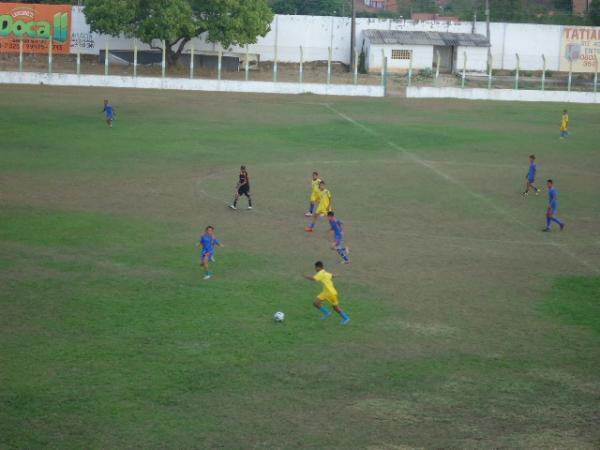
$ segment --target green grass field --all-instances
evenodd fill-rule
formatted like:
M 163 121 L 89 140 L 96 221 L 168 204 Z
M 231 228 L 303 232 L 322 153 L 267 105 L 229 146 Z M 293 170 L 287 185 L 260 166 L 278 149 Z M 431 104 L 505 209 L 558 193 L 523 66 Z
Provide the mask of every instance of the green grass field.
M 323 98 L 312 96 L 234 95 L 118 90 L 4 86 L 0 88 L 0 208 L 0 448 L 120 448 L 327 449 L 488 448 L 596 448 L 600 447 L 600 110 L 597 106 L 569 105 L 573 136 L 564 142 L 557 138 L 562 105 Z M 319 223 L 313 236 L 303 232 L 311 171 L 320 170 L 334 196 L 334 209 L 345 223 L 353 264 L 343 267 L 329 248 L 325 222 Z M 319 258 L 338 276 L 337 286 L 352 323 L 342 328 L 337 317 L 323 323 L 311 303 L 319 288 L 301 278 Z M 520 197 L 529 153 L 537 154 L 539 179 L 554 178 L 560 194 L 560 215 L 568 224 L 564 232 L 543 233 L 546 196 Z M 218 251 L 213 280 L 203 282 L 194 241 L 209 223 L 225 246 Z M 256 210 L 228 210 L 239 165 L 248 165 Z M 109 97 L 119 113 L 114 129 L 107 129 L 101 113 L 103 97 Z M 278 309 L 286 313 L 285 324 L 275 324 L 271 317 Z

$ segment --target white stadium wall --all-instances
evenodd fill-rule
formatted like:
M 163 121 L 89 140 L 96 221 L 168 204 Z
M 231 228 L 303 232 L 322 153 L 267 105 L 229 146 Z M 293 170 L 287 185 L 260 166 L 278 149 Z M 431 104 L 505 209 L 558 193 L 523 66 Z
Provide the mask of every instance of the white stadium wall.
M 467 60 L 466 69 L 469 71 L 485 72 L 487 69 L 488 47 L 470 47 L 458 46 L 456 49 L 456 64 L 455 71 L 459 72 L 462 70 L 464 62 L 465 52 Z
M 123 88 L 159 89 L 175 90 L 256 93 L 291 94 L 304 94 L 309 93 L 318 95 L 380 97 L 384 97 L 384 88 L 380 85 L 327 84 L 251 81 L 215 80 L 199 79 L 145 77 L 90 75 L 36 73 L 26 72 L 0 72 L 0 84 L 9 84 L 100 87 Z
M 406 94 L 407 98 L 448 98 L 474 100 L 518 101 L 537 102 L 577 103 L 594 104 L 600 104 L 600 93 L 568 91 L 517 90 L 511 89 L 495 89 L 467 88 L 463 89 L 455 87 L 420 87 L 412 86 L 406 88 Z
M 304 50 L 304 61 L 328 60 L 328 47 L 332 47 L 333 60 L 348 64 L 350 60 L 350 19 L 338 17 L 280 15 L 273 20 L 271 31 L 248 49 L 251 54 L 258 54 L 261 61 L 272 61 L 275 56 L 275 44 L 277 40 L 279 62 L 298 63 L 300 59 L 300 45 Z M 540 70 L 542 66 L 541 54 L 546 55 L 547 69 L 556 71 L 560 69 L 559 59 L 563 26 L 551 25 L 500 23 L 491 23 L 490 32 L 494 69 L 502 69 L 513 70 L 516 66 L 516 53 L 520 55 L 521 70 Z M 473 31 L 473 24 L 468 22 L 453 24 L 438 22 L 416 22 L 404 20 L 358 18 L 356 28 L 358 51 L 363 47 L 363 30 L 370 29 L 417 31 L 443 31 L 469 33 Z M 82 38 L 82 53 L 97 54 L 105 47 L 107 40 L 110 49 L 121 50 L 133 49 L 133 41 L 124 37 L 114 38 L 92 33 L 85 21 L 82 7 L 73 7 L 73 16 L 72 20 L 74 37 L 72 51 L 76 52 L 77 38 Z M 218 44 L 208 43 L 203 36 L 186 45 L 187 52 L 192 44 L 197 52 L 218 52 Z M 478 21 L 475 25 L 475 33 L 486 35 L 486 24 Z M 245 48 L 233 47 L 228 52 L 241 54 L 245 52 Z M 149 50 L 148 46 L 140 44 L 140 49 Z M 478 61 L 477 67 L 482 67 Z
M 542 55 L 546 55 L 547 69 L 555 71 L 559 70 L 559 58 L 563 26 L 557 25 L 523 24 L 509 23 L 490 23 L 490 39 L 492 46 L 493 69 L 515 70 L 516 66 L 516 53 L 520 55 L 520 69 L 525 70 L 542 70 Z M 476 23 L 476 33 L 485 35 L 485 23 Z

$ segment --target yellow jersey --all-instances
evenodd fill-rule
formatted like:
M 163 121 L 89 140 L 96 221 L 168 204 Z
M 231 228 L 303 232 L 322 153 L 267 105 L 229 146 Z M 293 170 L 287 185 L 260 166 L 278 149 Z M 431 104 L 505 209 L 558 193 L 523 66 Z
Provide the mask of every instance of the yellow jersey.
M 330 211 L 331 207 L 331 202 L 332 194 L 326 189 L 319 191 L 319 193 L 320 201 L 318 209 L 321 212 L 326 212 Z
M 563 114 L 561 121 L 560 131 L 566 131 L 568 128 L 569 122 L 569 118 L 568 114 Z
M 322 269 L 314 275 L 313 279 L 321 283 L 323 288 L 323 294 L 330 296 L 337 297 L 338 293 L 333 283 L 333 275 L 330 273 Z
M 319 186 L 322 181 L 319 177 L 315 180 L 311 180 L 311 201 L 316 202 L 318 202 L 320 198 L 320 193 Z

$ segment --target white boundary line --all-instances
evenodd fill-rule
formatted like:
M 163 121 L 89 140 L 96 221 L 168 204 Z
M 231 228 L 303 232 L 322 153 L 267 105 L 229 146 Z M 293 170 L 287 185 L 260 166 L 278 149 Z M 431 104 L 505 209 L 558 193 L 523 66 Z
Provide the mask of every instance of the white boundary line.
M 408 156 L 411 160 L 435 173 L 438 176 L 459 187 L 469 195 L 488 204 L 494 211 L 510 220 L 514 223 L 530 231 L 532 230 L 530 226 L 517 218 L 508 211 L 498 206 L 490 199 L 468 188 L 462 183 L 440 169 L 436 167 L 429 162 L 420 158 L 416 155 L 392 141 L 386 138 L 370 128 L 336 109 L 328 103 L 322 103 L 322 105 L 340 117 L 371 135 L 384 142 L 390 147 Z M 595 273 L 600 275 L 600 270 L 579 256 L 568 248 L 566 244 L 560 244 L 552 241 L 550 244 L 561 251 L 568 256 Z

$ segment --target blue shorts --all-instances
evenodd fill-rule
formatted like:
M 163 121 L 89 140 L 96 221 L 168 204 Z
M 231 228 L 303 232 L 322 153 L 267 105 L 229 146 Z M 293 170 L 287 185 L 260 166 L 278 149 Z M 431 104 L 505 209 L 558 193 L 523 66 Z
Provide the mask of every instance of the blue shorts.
M 201 254 L 201 260 L 203 260 L 207 257 L 210 258 L 213 254 L 213 250 L 203 250 Z
M 552 204 L 551 203 L 548 209 L 552 211 L 552 212 L 554 215 L 557 211 L 558 205 L 555 203 Z
M 344 243 L 343 238 L 342 236 L 335 236 L 334 239 L 334 243 L 336 248 L 340 249 L 344 247 Z
M 107 114 L 106 116 L 106 120 L 113 120 L 113 118 L 114 118 L 112 114 L 110 115 Z

